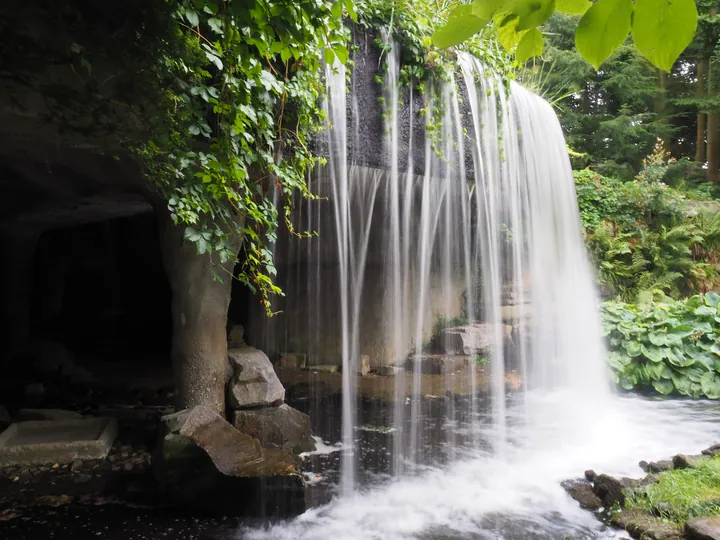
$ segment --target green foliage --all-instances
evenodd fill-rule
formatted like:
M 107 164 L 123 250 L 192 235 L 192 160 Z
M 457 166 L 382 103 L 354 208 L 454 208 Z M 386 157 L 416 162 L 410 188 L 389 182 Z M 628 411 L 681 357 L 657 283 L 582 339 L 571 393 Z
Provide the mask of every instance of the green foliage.
M 481 31 L 484 26 L 492 21 L 496 28 L 501 42 L 509 51 L 518 46 L 518 59 L 522 61 L 530 51 L 542 50 L 537 47 L 519 47 L 525 34 L 544 24 L 555 11 L 568 14 L 582 14 L 576 35 L 577 51 L 597 69 L 624 43 L 631 29 L 639 52 L 660 69 L 669 71 L 683 50 L 692 42 L 697 26 L 698 15 L 694 0 L 638 0 L 634 3 L 630 0 L 598 0 L 594 3 L 578 0 L 475 0 L 472 4 L 458 4 L 449 15 L 447 24 L 433 33 L 433 43 L 439 47 L 448 47 L 462 43 L 471 33 Z
M 720 514 L 720 458 L 716 457 L 693 468 L 673 470 L 661 474 L 659 481 L 633 490 L 626 494 L 625 508 L 639 508 L 673 522 L 681 524 L 693 517 L 716 515 Z
M 619 302 L 605 302 L 602 307 L 604 330 L 610 349 L 608 358 L 616 384 L 626 390 L 640 389 L 653 390 L 663 395 L 676 394 L 698 398 L 720 399 L 720 296 L 711 292 L 704 295 L 697 295 L 680 302 L 674 301 L 666 302 L 654 301 L 638 304 L 627 304 Z
M 596 264 L 598 280 L 609 296 L 628 301 L 634 301 L 642 291 L 661 291 L 674 297 L 707 291 L 718 282 L 716 236 L 717 219 L 704 213 L 690 216 L 685 195 L 661 182 L 673 162 L 659 142 L 653 154 L 645 160 L 645 167 L 633 182 L 625 182 L 601 176 L 587 169 L 575 173 L 576 187 L 581 217 L 585 231 L 585 240 Z

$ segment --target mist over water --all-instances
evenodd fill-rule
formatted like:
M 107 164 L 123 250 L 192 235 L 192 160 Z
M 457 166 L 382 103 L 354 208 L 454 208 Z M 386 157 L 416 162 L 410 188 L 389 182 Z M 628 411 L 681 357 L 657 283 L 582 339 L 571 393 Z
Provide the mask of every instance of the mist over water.
M 678 452 L 696 452 L 716 441 L 720 428 L 713 420 L 718 408 L 709 402 L 667 401 L 615 396 L 610 391 L 594 280 L 583 241 L 573 177 L 561 128 L 551 105 L 514 83 L 509 91 L 472 56 L 460 56 L 458 80 L 430 83 L 425 98 L 425 110 L 438 110 L 440 116 L 418 115 L 409 99 L 410 117 L 426 123 L 427 138 L 402 140 L 398 122 L 400 106 L 397 53 L 385 56 L 384 94 L 387 149 L 390 161 L 383 170 L 357 166 L 347 154 L 349 114 L 355 126 L 379 110 L 363 111 L 351 95 L 349 108 L 344 67 L 329 68 L 326 110 L 332 126 L 328 141 L 328 166 L 320 173 L 332 205 L 338 278 L 343 374 L 342 422 L 338 497 L 290 521 L 261 530 L 241 530 L 240 537 L 248 539 L 333 539 L 362 540 L 438 539 L 618 538 L 622 535 L 605 527 L 566 494 L 559 482 L 582 476 L 584 470 L 639 476 L 638 460 L 664 459 Z M 391 454 L 388 475 L 360 475 L 358 455 L 382 451 L 365 445 L 358 434 L 357 374 L 363 339 L 361 324 L 363 295 L 368 293 L 367 260 L 373 249 L 382 251 L 380 268 L 374 267 L 371 285 L 384 288 L 384 302 L 372 316 L 382 318 L 392 343 L 388 364 L 405 368 L 407 357 L 415 358 L 409 369 L 400 369 L 395 377 L 386 452 Z M 470 326 L 481 327 L 490 344 L 487 370 L 481 373 L 474 362 L 445 376 L 449 390 L 458 376 L 472 380 L 472 394 L 463 400 L 447 399 L 441 413 L 441 436 L 427 437 L 421 392 L 427 331 L 439 304 L 441 314 L 463 314 Z M 412 151 L 405 171 L 397 161 L 402 147 L 424 145 L 422 175 L 413 174 Z M 505 377 L 510 365 L 520 376 L 523 391 L 509 394 Z M 474 382 L 480 375 L 489 377 L 487 394 L 478 395 Z M 380 247 L 371 240 L 373 226 L 383 231 Z M 511 326 L 513 347 L 511 357 L 504 343 Z M 313 295 L 323 295 L 321 278 Z

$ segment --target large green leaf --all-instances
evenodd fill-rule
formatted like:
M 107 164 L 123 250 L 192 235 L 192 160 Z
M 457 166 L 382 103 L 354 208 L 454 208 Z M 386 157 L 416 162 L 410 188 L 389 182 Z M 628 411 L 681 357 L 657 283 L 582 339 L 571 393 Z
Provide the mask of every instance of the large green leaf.
M 650 345 L 641 345 L 642 353 L 646 358 L 652 362 L 662 362 L 666 355 L 664 349 L 656 346 Z
M 431 38 L 434 45 L 440 48 L 447 48 L 458 44 L 473 36 L 485 27 L 488 23 L 490 19 L 480 18 L 473 14 L 473 5 L 468 4 L 458 6 L 450 13 L 447 24 L 434 32 Z
M 682 395 L 691 395 L 692 391 L 692 383 L 684 374 L 671 370 L 671 378 L 674 385 L 678 392 Z
M 516 0 L 510 11 L 519 17 L 519 22 L 517 28 L 518 31 L 529 30 L 541 25 L 547 21 L 553 13 L 555 9 L 555 0 Z
M 645 369 L 651 380 L 657 380 L 663 378 L 670 378 L 669 373 L 665 373 L 670 369 L 663 363 L 649 363 L 645 365 Z
M 707 372 L 702 378 L 700 382 L 702 389 L 703 394 L 710 399 L 720 399 L 720 377 L 716 374 L 712 372 Z
M 557 12 L 574 15 L 583 15 L 593 4 L 588 0 L 557 0 L 555 8 Z
M 704 300 L 705 304 L 716 309 L 720 309 L 720 295 L 712 291 L 705 294 Z
M 518 31 L 517 26 L 519 22 L 519 18 L 515 15 L 509 15 L 506 13 L 495 14 L 494 20 L 497 30 L 498 39 L 503 46 L 508 51 L 512 51 L 522 38 L 527 31 Z
M 632 34 L 635 45 L 639 52 L 657 67 L 669 73 L 676 59 L 692 41 L 697 27 L 697 9 L 694 0 L 636 0 L 632 26 Z
M 694 314 L 698 316 L 702 316 L 713 317 L 717 315 L 717 309 L 712 307 L 703 305 L 699 307 L 694 310 Z
M 623 345 L 627 353 L 631 357 L 637 357 L 641 355 L 643 351 L 642 350 L 642 346 L 639 342 L 635 341 L 624 341 Z
M 662 333 L 652 333 L 652 332 L 648 334 L 648 338 L 651 343 L 657 346 L 667 346 L 666 334 Z
M 494 14 L 501 9 L 507 10 L 508 2 L 507 0 L 475 0 L 472 5 L 472 12 L 474 16 L 483 19 L 491 20 Z
M 673 392 L 674 388 L 674 384 L 673 384 L 672 380 L 662 379 L 657 380 L 653 380 L 652 384 L 656 391 L 658 391 L 660 394 L 667 395 Z
M 592 65 L 597 69 L 625 40 L 630 30 L 633 7 L 632 0 L 598 0 L 584 15 L 580 21 L 576 31 L 575 41 L 578 52 Z
M 526 33 L 521 39 L 517 46 L 516 55 L 518 62 L 523 63 L 533 57 L 542 55 L 543 49 L 543 37 L 541 32 L 537 28 L 533 28 Z

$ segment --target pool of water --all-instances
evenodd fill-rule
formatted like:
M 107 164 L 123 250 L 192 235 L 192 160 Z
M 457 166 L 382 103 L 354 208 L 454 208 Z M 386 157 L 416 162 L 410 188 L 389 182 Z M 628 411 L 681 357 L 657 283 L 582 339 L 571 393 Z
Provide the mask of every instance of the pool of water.
M 332 497 L 337 453 L 317 456 L 319 485 L 325 484 L 324 497 L 328 500 L 295 519 L 263 528 L 241 527 L 236 536 L 244 540 L 311 540 L 334 539 L 359 540 L 407 540 L 619 538 L 628 536 L 603 525 L 592 513 L 580 509 L 559 485 L 563 480 L 582 477 L 586 468 L 615 475 L 643 476 L 638 461 L 665 459 L 676 453 L 695 453 L 720 440 L 720 404 L 708 401 L 664 400 L 636 397 L 616 397 L 600 403 L 592 411 L 576 396 L 559 393 L 538 393 L 515 397 L 509 408 L 508 441 L 504 448 L 489 443 L 495 435 L 485 422 L 446 421 L 426 439 L 429 460 L 400 479 L 391 476 L 390 444 L 378 444 L 378 437 L 392 437 L 379 431 L 358 430 L 360 488 L 353 497 Z

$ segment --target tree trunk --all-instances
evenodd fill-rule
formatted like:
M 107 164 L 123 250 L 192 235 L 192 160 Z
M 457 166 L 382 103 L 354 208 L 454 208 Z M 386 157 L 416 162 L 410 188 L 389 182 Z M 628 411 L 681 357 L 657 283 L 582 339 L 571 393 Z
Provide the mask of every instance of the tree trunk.
M 36 246 L 39 234 L 33 231 L 20 233 L 12 232 L 4 235 L 0 240 L 0 248 L 2 252 L 0 275 L 0 351 L 5 362 L 15 352 L 28 344 L 30 336 L 30 316 L 31 300 L 34 277 L 34 263 Z
M 705 141 L 706 117 L 705 113 L 698 111 L 697 116 L 697 124 L 696 147 L 695 161 L 701 163 L 705 162 L 706 157 L 705 148 Z M 704 59 L 700 59 L 697 63 L 697 85 L 696 96 L 700 98 L 704 96 L 705 92 L 704 87 L 705 83 L 704 78 Z
M 172 293 L 172 310 L 173 331 L 171 352 L 175 387 L 175 405 L 177 410 L 200 406 L 204 406 L 224 416 L 226 374 L 229 367 L 227 359 L 227 315 L 231 294 L 233 262 L 220 264 L 216 255 L 198 255 L 195 244 L 184 240 L 184 227 L 174 225 L 168 216 L 162 215 L 160 226 L 160 239 L 164 262 Z M 231 246 L 237 252 L 241 248 L 242 236 L 231 238 Z

